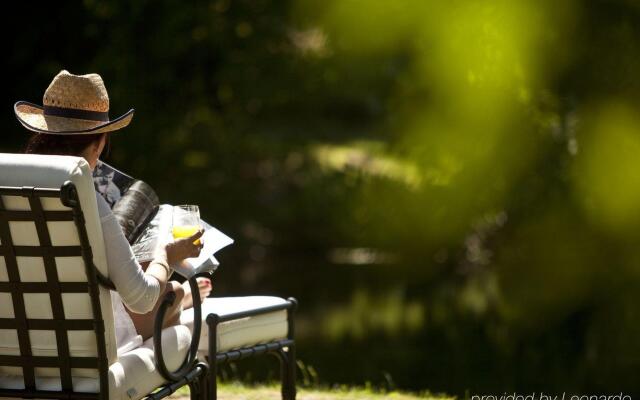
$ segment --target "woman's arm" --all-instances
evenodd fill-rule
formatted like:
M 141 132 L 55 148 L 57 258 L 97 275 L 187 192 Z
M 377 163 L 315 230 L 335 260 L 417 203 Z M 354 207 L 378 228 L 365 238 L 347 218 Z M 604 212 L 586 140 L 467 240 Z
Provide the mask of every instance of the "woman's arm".
M 138 313 L 144 313 L 150 311 L 155 304 L 161 291 L 166 283 L 166 279 L 157 279 L 163 277 L 159 272 L 157 276 L 144 273 L 136 260 L 134 254 L 113 214 L 109 211 L 108 215 L 101 216 L 101 221 L 109 276 L 126 306 L 131 310 Z
M 172 263 L 199 254 L 201 246 L 194 245 L 193 242 L 202 235 L 202 230 L 192 237 L 178 240 L 163 247 L 158 251 L 155 258 L 150 264 L 146 272 L 142 270 L 116 219 L 105 200 L 97 193 L 98 209 L 100 215 L 108 267 L 109 275 L 126 306 L 135 313 L 146 313 L 152 310 L 166 285 L 171 271 L 169 267 Z
M 161 286 L 160 290 L 162 293 L 172 271 L 170 266 L 187 258 L 198 256 L 203 246 L 201 242 L 197 244 L 194 243 L 203 235 L 204 231 L 201 229 L 191 236 L 186 238 L 177 239 L 160 247 L 156 252 L 154 258 L 146 269 L 145 273 L 155 277 L 159 281 Z
M 177 240 L 167 246 L 161 248 L 153 261 L 143 266 L 143 270 L 146 266 L 146 273 L 155 277 L 159 282 L 166 281 L 169 261 L 164 261 L 174 259 L 181 260 L 184 258 L 194 256 L 198 254 L 201 246 L 196 246 L 192 243 L 201 236 L 202 232 L 199 232 L 191 237 L 184 239 Z M 175 300 L 174 304 L 167 308 L 163 322 L 162 328 L 178 324 L 180 320 L 180 316 L 184 306 L 184 302 L 185 292 L 182 285 L 174 281 L 168 281 L 161 291 L 162 296 L 170 291 L 175 294 Z M 127 311 L 137 331 L 145 340 L 152 336 L 155 323 L 155 318 L 161 301 L 157 301 L 153 309 L 146 313 L 136 313 L 129 309 Z

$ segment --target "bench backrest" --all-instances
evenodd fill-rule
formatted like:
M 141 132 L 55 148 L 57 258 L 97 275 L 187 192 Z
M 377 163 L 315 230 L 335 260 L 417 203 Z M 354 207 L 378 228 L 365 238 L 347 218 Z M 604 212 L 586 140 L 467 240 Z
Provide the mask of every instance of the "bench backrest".
M 108 277 L 104 245 L 91 172 L 85 160 L 77 157 L 12 154 L 0 154 L 0 397 L 11 394 L 10 390 L 23 390 L 37 396 L 39 390 L 59 390 L 75 397 L 73 390 L 77 378 L 98 378 L 101 397 L 108 393 L 107 367 L 117 360 L 111 297 L 108 289 L 98 284 L 96 270 Z M 52 377 L 59 377 L 59 387 L 40 387 L 39 381 L 50 382 Z

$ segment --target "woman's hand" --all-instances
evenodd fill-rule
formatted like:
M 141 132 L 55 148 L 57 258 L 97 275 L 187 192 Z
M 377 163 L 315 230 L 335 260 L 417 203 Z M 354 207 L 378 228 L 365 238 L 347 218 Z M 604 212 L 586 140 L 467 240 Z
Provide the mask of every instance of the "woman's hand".
M 199 240 L 205 231 L 201 229 L 190 237 L 177 239 L 172 242 L 165 245 L 168 265 L 172 265 L 185 259 L 185 258 L 198 257 L 203 246 L 202 240 Z M 197 244 L 195 243 L 198 239 Z

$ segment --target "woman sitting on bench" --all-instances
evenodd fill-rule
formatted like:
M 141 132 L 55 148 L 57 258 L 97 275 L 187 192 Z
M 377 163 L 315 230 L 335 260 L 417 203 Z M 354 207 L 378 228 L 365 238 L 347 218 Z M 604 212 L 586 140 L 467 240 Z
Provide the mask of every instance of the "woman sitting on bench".
M 176 301 L 166 315 L 164 322 L 165 327 L 178 324 L 183 306 L 191 307 L 190 293 L 185 297 L 184 285 L 168 280 L 172 271 L 169 266 L 186 258 L 198 256 L 202 247 L 202 243 L 194 244 L 202 235 L 202 230 L 187 238 L 179 239 L 160 247 L 145 271 L 137 261 L 133 252 L 107 202 L 96 192 L 96 199 L 103 233 L 109 276 L 118 292 L 111 291 L 115 322 L 116 338 L 119 354 L 132 350 L 152 335 L 154 318 L 160 302 L 161 294 L 173 290 L 176 294 Z M 25 102 L 17 102 L 15 108 L 16 116 L 25 128 L 35 132 L 28 142 L 25 152 L 35 154 L 66 155 L 84 157 L 93 171 L 103 149 L 108 146 L 110 133 L 129 125 L 133 115 L 133 110 L 114 120 L 108 118 L 109 99 L 101 77 L 96 74 L 77 76 L 63 70 L 54 79 L 44 94 L 44 107 Z M 208 279 L 202 286 L 201 293 L 206 297 L 211 289 Z M 125 310 L 124 303 L 130 311 Z

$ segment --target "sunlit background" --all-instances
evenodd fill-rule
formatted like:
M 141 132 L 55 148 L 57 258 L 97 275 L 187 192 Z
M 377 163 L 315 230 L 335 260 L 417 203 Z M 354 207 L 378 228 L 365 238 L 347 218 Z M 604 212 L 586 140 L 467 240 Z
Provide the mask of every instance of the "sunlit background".
M 155 187 L 163 203 L 198 203 L 206 220 L 236 239 L 236 245 L 219 253 L 222 264 L 214 279 L 214 295 L 272 294 L 297 297 L 300 385 L 368 384 L 380 388 L 454 393 L 519 391 L 640 392 L 640 250 L 640 4 L 634 1 L 468 0 L 321 0 L 107 1 L 27 3 L 6 17 L 1 151 L 20 152 L 28 136 L 13 116 L 13 102 L 23 100 L 39 103 L 49 82 L 61 68 L 76 74 L 98 72 L 106 81 L 113 117 L 135 107 L 133 124 L 112 136 L 112 151 L 106 161 Z M 223 368 L 223 379 L 263 380 L 273 378 L 257 363 L 240 363 Z

